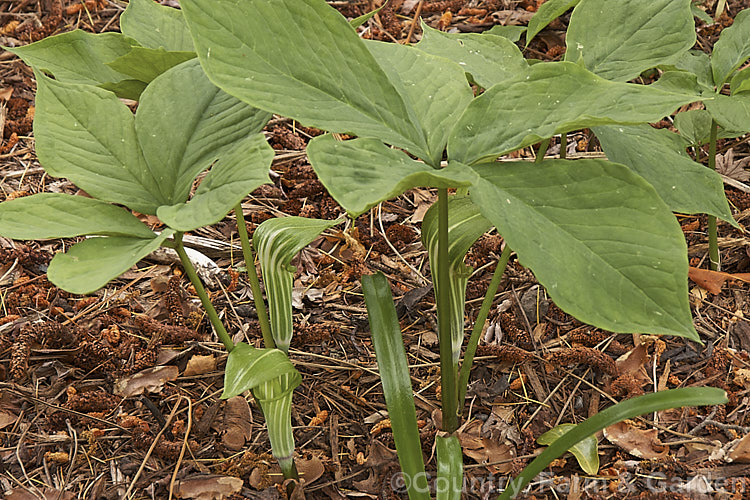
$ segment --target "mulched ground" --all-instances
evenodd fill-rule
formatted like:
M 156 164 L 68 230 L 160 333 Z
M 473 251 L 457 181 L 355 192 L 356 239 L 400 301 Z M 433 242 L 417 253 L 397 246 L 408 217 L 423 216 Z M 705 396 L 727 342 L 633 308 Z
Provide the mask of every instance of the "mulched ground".
M 225 357 L 177 263 L 166 257 L 148 259 L 92 296 L 73 296 L 50 285 L 44 274 L 51 255 L 75 241 L 15 242 L 0 238 L 0 488 L 11 499 L 225 498 L 241 484 L 241 491 L 228 498 L 283 498 L 260 412 L 252 399 L 220 400 Z M 511 259 L 473 371 L 461 441 L 466 454 L 466 498 L 490 498 L 508 474 L 519 471 L 541 449 L 535 439 L 557 423 L 578 422 L 621 399 L 663 388 L 710 385 L 728 390 L 730 402 L 725 406 L 660 412 L 626 424 L 600 439 L 601 467 L 597 476 L 584 475 L 571 454 L 558 461 L 534 483 L 527 498 L 700 498 L 750 498 L 750 396 L 750 284 L 729 278 L 712 294 L 690 282 L 695 324 L 704 341 L 703 346 L 677 338 L 611 334 L 582 324 L 554 307 L 529 271 Z M 294 396 L 293 421 L 301 467 L 309 480 L 307 498 L 400 498 L 398 467 L 379 383 L 359 281 L 362 274 L 382 270 L 392 282 L 410 361 L 428 470 L 434 471 L 434 412 L 439 406 L 439 369 L 434 304 L 425 252 L 419 241 L 420 219 L 437 194 L 429 189 L 416 189 L 371 211 L 345 230 L 331 231 L 300 254 L 295 282 L 296 333 L 290 355 L 304 379 Z M 44 191 L 75 193 L 77 189 L 67 181 L 46 176 L 35 157 L 31 132 L 35 86 L 31 70 L 8 52 L 0 54 L 0 103 L 1 107 L 0 201 Z M 277 153 L 275 185 L 259 188 L 243 204 L 251 232 L 259 222 L 280 213 L 334 219 L 343 211 L 322 189 L 304 155 L 305 143 L 318 132 L 284 119 L 274 119 L 265 130 Z M 76 28 L 97 32 L 116 30 L 122 1 L 0 0 L 0 45 L 22 44 Z M 193 233 L 189 244 L 215 261 L 220 270 L 209 290 L 235 338 L 260 346 L 259 329 L 242 266 L 233 219 Z M 477 33 L 497 24 L 526 24 L 542 0 L 423 1 L 420 12 L 430 26 Z M 365 26 L 364 36 L 389 41 L 419 40 L 420 28 L 411 29 L 418 1 L 394 0 Z M 501 248 L 502 239 L 492 232 L 479 240 L 467 259 L 476 270 L 469 287 L 468 316 L 475 317 Z M 741 232 L 720 223 L 720 244 L 726 273 L 750 273 L 750 240 Z M 554 60 L 564 54 L 565 15 L 540 34 L 526 51 L 527 57 Z M 706 217 L 680 216 L 693 266 L 706 267 Z M 708 50 L 739 10 L 750 7 L 749 1 L 730 0 L 718 25 L 698 27 L 699 49 Z M 737 181 L 726 190 L 737 220 L 745 226 L 750 214 L 750 187 Z M 719 152 L 742 162 L 750 153 L 747 136 L 719 142 Z M 598 146 L 587 130 L 568 135 L 576 156 L 597 154 Z M 380 4 L 376 0 L 330 2 L 348 17 L 359 16 Z

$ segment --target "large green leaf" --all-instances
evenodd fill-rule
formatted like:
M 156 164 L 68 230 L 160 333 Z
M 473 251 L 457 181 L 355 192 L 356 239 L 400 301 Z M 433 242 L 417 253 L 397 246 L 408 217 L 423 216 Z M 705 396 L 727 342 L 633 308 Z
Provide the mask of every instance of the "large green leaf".
M 605 79 L 617 81 L 627 81 L 636 77 L 643 71 L 658 65 L 672 62 L 694 45 L 696 38 L 693 16 L 690 7 L 690 0 L 621 0 L 614 2 L 603 2 L 599 0 L 582 0 L 575 8 L 571 17 L 566 37 L 567 50 L 564 60 L 576 62 L 582 60 L 587 68 Z
M 557 134 L 581 128 L 618 123 L 639 123 L 657 121 L 669 114 L 676 108 L 698 98 L 659 90 L 646 86 L 606 81 L 572 62 L 532 64 L 525 74 L 492 87 L 472 102 L 459 120 L 449 140 L 448 147 L 449 158 L 467 164 L 493 158 L 516 149 L 530 145 Z
M 545 27 L 553 20 L 561 15 L 579 3 L 581 0 L 549 0 L 540 6 L 538 10 L 531 19 L 528 24 L 528 30 L 526 36 L 526 46 L 536 35 L 540 31 Z
M 211 163 L 237 141 L 261 130 L 270 117 L 268 113 L 252 107 L 222 91 L 211 83 L 202 70 L 197 60 L 190 60 L 171 69 L 154 80 L 144 92 L 135 117 L 135 125 L 139 143 L 149 169 L 156 180 L 161 193 L 162 204 L 169 205 L 186 201 L 194 178 L 201 171 L 209 167 Z
M 76 30 L 46 38 L 34 43 L 21 47 L 6 49 L 17 55 L 27 64 L 40 71 L 54 75 L 57 80 L 63 82 L 97 85 L 108 82 L 118 82 L 128 77 L 107 66 L 107 63 L 130 52 L 132 46 L 136 45 L 135 41 L 119 33 L 110 32 L 99 34 L 93 34 L 80 30 Z
M 57 253 L 48 267 L 48 279 L 58 287 L 71 293 L 82 294 L 90 293 L 100 288 L 129 269 L 140 260 L 161 246 L 164 241 L 175 232 L 166 230 L 152 238 L 140 238 L 113 236 L 96 237 L 85 240 L 76 244 L 65 253 Z
M 723 30 L 718 41 L 714 45 L 711 59 L 714 81 L 720 87 L 729 80 L 733 72 L 745 62 L 750 56 L 750 9 L 745 9 L 738 13 L 734 20 L 732 26 Z
M 270 182 L 268 174 L 274 153 L 262 134 L 257 134 L 239 142 L 225 155 L 220 158 L 202 181 L 191 200 L 183 204 L 159 207 L 157 214 L 159 218 L 172 228 L 185 232 L 218 222 L 249 193 L 261 185 Z
M 133 47 L 130 52 L 106 64 L 111 68 L 144 83 L 144 85 L 150 82 L 158 76 L 173 67 L 185 61 L 195 58 L 196 54 L 192 52 L 183 51 L 179 52 L 141 47 Z
M 138 212 L 154 215 L 157 207 L 164 203 L 157 181 L 148 169 L 138 146 L 132 113 L 113 93 L 89 85 L 69 84 L 51 79 L 37 72 L 36 116 L 34 122 L 36 149 L 40 162 L 50 175 L 67 178 L 95 198 L 125 205 Z
M 731 96 L 716 94 L 714 98 L 710 100 L 704 100 L 705 107 L 716 121 L 720 125 L 725 129 L 737 131 L 750 131 L 750 94 L 744 93 Z
M 721 389 L 705 387 L 695 387 L 669 390 L 648 394 L 621 402 L 596 414 L 567 432 L 553 443 L 528 465 L 522 471 L 506 488 L 497 500 L 504 500 L 512 498 L 522 491 L 524 487 L 549 465 L 554 460 L 570 449 L 575 444 L 603 429 L 620 421 L 653 412 L 680 407 L 724 404 L 728 401 L 725 392 Z
M 322 231 L 339 223 L 340 220 L 322 220 L 299 217 L 285 217 L 266 220 L 257 227 L 253 235 L 253 243 L 260 263 L 269 306 L 269 311 L 272 334 L 277 347 L 287 353 L 293 333 L 292 302 L 292 285 L 296 267 L 289 264 L 299 251 L 315 239 Z
M 194 51 L 193 44 L 187 25 L 180 10 L 158 4 L 152 0 L 130 0 L 127 7 L 120 17 L 120 27 L 123 34 L 134 39 L 144 47 L 155 49 L 163 48 L 169 51 Z
M 405 103 L 399 92 L 345 18 L 324 2 L 317 0 L 247 0 L 239 3 L 233 0 L 193 0 L 182 5 L 201 62 L 212 81 L 229 93 L 259 108 L 293 118 L 305 124 L 332 131 L 377 138 L 403 148 L 420 157 L 427 158 L 428 147 L 425 136 L 414 113 Z
M 235 345 L 228 357 L 226 367 L 224 388 L 221 398 L 225 400 L 284 376 L 289 377 L 292 382 L 296 380 L 298 385 L 302 378 L 283 352 L 277 349 L 259 349 L 242 342 Z
M 724 193 L 723 181 L 717 173 L 692 160 L 685 151 L 689 142 L 676 134 L 664 129 L 658 130 L 647 125 L 623 126 L 597 126 L 594 131 L 609 159 L 628 167 L 648 181 L 670 208 L 673 212 L 690 213 L 704 213 L 716 216 L 739 228 L 732 215 Z
M 81 196 L 73 196 L 56 193 L 41 193 L 0 203 L 0 234 L 6 237 L 21 240 L 30 240 L 72 237 L 83 235 L 91 235 L 128 236 L 142 238 L 154 238 L 154 233 L 134 216 L 124 209 L 105 202 Z
M 710 129 L 712 121 L 710 114 L 705 110 L 702 109 L 698 110 L 690 110 L 678 113 L 674 119 L 674 125 L 686 141 L 691 145 L 697 146 L 709 142 L 710 136 Z
M 448 287 L 450 296 L 450 325 L 453 361 L 457 366 L 464 338 L 464 322 L 466 287 L 473 268 L 464 264 L 464 258 L 474 242 L 492 227 L 492 223 L 484 217 L 467 196 L 454 196 L 449 199 L 448 208 L 448 236 L 449 282 L 443 285 L 438 277 L 438 232 L 439 228 L 437 204 L 433 204 L 425 215 L 422 226 L 422 241 L 428 252 L 435 296 L 439 295 L 439 290 L 444 286 Z
M 462 165 L 452 164 L 442 169 L 434 169 L 423 163 L 413 160 L 401 151 L 389 148 L 379 141 L 371 139 L 358 139 L 346 141 L 338 141 L 329 135 L 316 137 L 308 145 L 307 150 L 308 156 L 320 180 L 334 199 L 353 217 L 360 215 L 380 202 L 394 197 L 413 187 L 469 187 L 475 178 L 474 172 Z
M 422 22 L 423 36 L 416 48 L 433 55 L 450 59 L 462 67 L 465 73 L 471 75 L 471 80 L 483 88 L 488 88 L 497 83 L 517 75 L 525 70 L 528 66 L 519 48 L 510 40 L 504 37 L 485 33 L 481 34 L 445 33 L 431 28 Z
M 385 399 L 390 419 L 399 460 L 410 500 L 429 500 L 429 489 L 425 472 L 410 375 L 403 340 L 388 281 L 382 273 L 362 276 L 362 284 L 371 332 Z M 455 464 L 451 467 L 455 470 Z
M 463 111 L 473 98 L 473 92 L 464 78 L 464 72 L 460 66 L 442 57 L 436 57 L 410 47 L 399 44 L 370 41 L 366 44 L 370 51 L 384 69 L 401 94 L 408 107 L 413 110 L 426 136 L 429 156 L 422 159 L 437 167 L 443 156 L 448 137 L 455 122 L 455 116 Z
M 591 435 L 574 444 L 568 450 L 573 454 L 582 470 L 588 474 L 597 475 L 599 468 L 598 442 L 595 435 Z M 576 424 L 567 423 L 558 425 L 543 434 L 537 439 L 537 443 L 544 445 L 551 445 L 558 439 L 570 431 L 576 428 Z
M 584 322 L 614 332 L 641 332 L 678 335 L 698 340 L 692 323 L 687 286 L 687 250 L 683 234 L 675 218 L 650 184 L 624 166 L 601 160 L 546 160 L 538 164 L 519 162 L 474 167 L 481 179 L 471 190 L 471 198 L 517 253 L 524 264 L 531 268 L 559 307 Z
M 437 467 L 436 500 L 460 500 L 463 487 L 463 455 L 461 446 L 457 436 L 445 436 L 437 435 L 435 438 L 437 457 Z

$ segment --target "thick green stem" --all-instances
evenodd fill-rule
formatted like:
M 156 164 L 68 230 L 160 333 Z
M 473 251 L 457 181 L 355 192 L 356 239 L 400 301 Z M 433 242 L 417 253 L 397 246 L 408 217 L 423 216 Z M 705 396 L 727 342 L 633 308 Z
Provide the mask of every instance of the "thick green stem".
M 247 275 L 250 282 L 254 302 L 264 342 L 266 348 L 276 348 L 270 326 L 268 313 L 263 298 L 259 279 L 255 265 L 255 257 L 252 246 L 248 235 L 241 203 L 238 203 L 234 210 L 246 268 Z
M 708 220 L 709 253 L 710 269 L 716 271 L 720 270 L 720 256 L 718 243 L 717 220 L 715 216 L 709 215 Z M 708 159 L 710 169 L 715 171 L 716 167 L 716 156 L 717 144 L 718 126 L 715 120 L 712 120 L 710 134 L 709 152 Z
M 510 246 L 506 245 L 499 259 L 474 325 L 470 338 L 468 342 L 459 374 L 458 391 L 459 412 L 463 410 L 463 401 L 465 400 L 471 369 L 478 344 L 493 301 L 499 287 L 500 282 L 506 268 L 511 252 Z
M 208 316 L 210 321 L 221 341 L 229 353 L 234 348 L 234 344 L 220 319 L 216 310 L 211 302 L 205 289 L 196 271 L 185 250 L 182 240 L 183 233 L 177 232 L 174 237 L 175 241 L 174 248 L 178 255 L 185 271 L 187 275 L 194 287 Z
M 437 273 L 440 283 L 447 284 L 440 287 L 437 293 L 437 307 L 441 376 L 442 425 L 444 432 L 453 433 L 458 427 L 458 404 L 456 379 L 457 375 L 457 365 L 453 362 L 450 308 L 450 291 L 446 285 L 449 283 L 448 230 L 448 194 L 446 188 L 439 188 L 438 193 L 438 266 Z
M 550 139 L 549 138 L 542 141 L 541 141 L 539 149 L 537 151 L 536 155 L 535 162 L 539 162 L 543 160 L 546 153 L 549 147 L 550 143 Z
M 560 159 L 565 159 L 567 154 L 567 135 L 568 134 L 565 133 L 561 134 L 560 145 Z

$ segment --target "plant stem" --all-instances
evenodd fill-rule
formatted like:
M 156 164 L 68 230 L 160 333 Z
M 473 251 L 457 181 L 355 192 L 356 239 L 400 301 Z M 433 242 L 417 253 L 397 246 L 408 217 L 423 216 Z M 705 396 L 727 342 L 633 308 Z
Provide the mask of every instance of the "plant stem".
M 541 140 L 540 146 L 536 153 L 536 155 L 535 162 L 539 162 L 543 160 L 546 153 L 550 144 L 550 140 L 549 138 L 542 141 Z
M 710 269 L 716 271 L 720 270 L 720 255 L 718 245 L 717 218 L 709 214 L 708 219 L 709 254 L 709 261 Z M 718 126 L 715 120 L 712 120 L 710 134 L 708 162 L 708 167 L 714 172 L 716 168 L 716 156 L 717 144 Z
M 452 434 L 458 427 L 458 404 L 456 379 L 457 373 L 457 365 L 453 362 L 450 308 L 450 290 L 446 287 L 449 282 L 448 231 L 448 194 L 446 188 L 439 188 L 438 193 L 438 267 L 437 271 L 439 282 L 444 284 L 437 292 L 437 306 L 441 375 L 442 430 Z
M 248 235 L 241 203 L 238 203 L 234 210 L 246 268 L 246 272 L 250 283 L 257 314 L 264 342 L 266 348 L 276 348 L 270 326 L 268 313 L 263 298 L 259 279 L 255 265 L 255 257 L 252 246 Z
M 180 259 L 184 269 L 195 289 L 208 316 L 210 321 L 221 341 L 229 353 L 233 350 L 234 344 L 220 319 L 216 310 L 211 302 L 205 289 L 194 267 L 185 250 L 182 239 L 184 233 L 178 232 L 174 234 L 175 243 L 174 248 Z
M 560 154 L 559 152 L 560 159 L 565 159 L 567 154 L 567 133 L 563 133 L 562 135 L 561 133 L 560 146 Z
M 478 344 L 482 332 L 495 296 L 499 287 L 500 282 L 506 268 L 511 252 L 511 250 L 507 243 L 499 259 L 475 322 L 470 338 L 468 342 L 459 374 L 458 390 L 459 392 L 458 396 L 459 410 L 463 410 L 463 401 L 465 400 L 471 369 Z

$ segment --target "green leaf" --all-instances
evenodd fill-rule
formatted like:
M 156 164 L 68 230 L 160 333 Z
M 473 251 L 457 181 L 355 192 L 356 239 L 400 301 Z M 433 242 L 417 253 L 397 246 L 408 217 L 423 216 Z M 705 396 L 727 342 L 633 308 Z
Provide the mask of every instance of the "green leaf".
M 668 92 L 680 93 L 693 96 L 696 100 L 701 99 L 704 95 L 709 99 L 714 97 L 714 91 L 703 86 L 698 81 L 696 75 L 690 72 L 682 70 L 668 70 L 662 74 L 660 78 L 654 83 L 647 87 Z
M 33 240 L 72 237 L 86 235 L 128 236 L 142 238 L 154 238 L 154 233 L 134 216 L 124 209 L 105 202 L 81 196 L 73 196 L 56 193 L 41 193 L 0 203 L 0 234 L 6 237 L 21 240 Z
M 658 130 L 646 125 L 633 126 L 602 126 L 593 129 L 609 159 L 626 166 L 649 182 L 672 211 L 691 214 L 696 213 L 704 213 L 718 217 L 737 227 L 724 193 L 723 182 L 719 174 L 692 160 L 685 151 L 689 142 L 676 134 L 664 129 Z
M 457 366 L 464 339 L 464 322 L 466 287 L 473 268 L 464 264 L 464 258 L 474 242 L 494 225 L 484 217 L 467 196 L 453 196 L 449 199 L 448 234 L 449 282 L 443 285 L 438 278 L 438 272 L 433 272 L 432 280 L 436 297 L 441 287 L 446 286 L 450 292 L 450 325 L 453 361 Z M 437 204 L 433 204 L 425 215 L 422 226 L 422 241 L 428 252 L 431 270 L 439 269 L 438 258 L 438 221 Z
M 508 39 L 512 42 L 518 42 L 522 34 L 527 31 L 527 26 L 502 25 L 496 25 L 482 34 L 500 36 Z
M 674 119 L 674 124 L 680 133 L 690 145 L 701 145 L 709 142 L 710 136 L 710 130 L 712 119 L 710 115 L 706 110 L 701 109 L 699 110 L 691 110 L 678 113 Z
M 355 29 L 362 25 L 370 19 L 387 5 L 387 0 L 379 7 L 358 17 L 354 18 L 349 21 L 350 26 Z
M 690 50 L 685 52 L 671 65 L 661 65 L 662 69 L 669 70 L 675 69 L 689 72 L 696 75 L 698 84 L 708 90 L 714 91 L 714 84 L 711 66 L 711 61 L 709 55 L 702 51 L 698 50 Z
M 719 39 L 714 45 L 711 59 L 714 81 L 719 88 L 730 79 L 732 73 L 750 58 L 750 9 L 746 9 L 739 12 L 735 18 L 732 25 L 722 31 Z
M 596 475 L 599 469 L 598 442 L 595 435 L 591 435 L 574 444 L 568 450 L 573 454 L 582 470 L 588 474 L 592 475 Z M 537 439 L 537 443 L 541 445 L 551 445 L 558 439 L 576 427 L 576 424 L 565 423 L 556 426 L 543 434 Z
M 155 49 L 163 48 L 169 51 L 194 51 L 193 44 L 187 25 L 180 10 L 158 4 L 152 0 L 130 0 L 127 7 L 120 17 L 120 26 L 123 34 L 136 40 L 144 47 Z
M 691 11 L 694 17 L 699 19 L 709 26 L 714 24 L 714 20 L 703 10 L 699 8 L 696 2 L 691 2 Z
M 463 111 L 473 98 L 473 92 L 464 78 L 464 73 L 460 66 L 444 58 L 432 56 L 412 47 L 399 44 L 371 41 L 366 44 L 372 54 L 385 70 L 394 85 L 400 85 L 399 91 L 407 105 L 414 113 L 426 136 L 429 156 L 422 158 L 434 166 L 438 166 L 443 156 L 448 137 L 455 122 L 455 116 Z
M 421 40 L 415 47 L 420 50 L 433 55 L 450 59 L 456 63 L 471 77 L 471 81 L 484 88 L 488 88 L 497 83 L 517 75 L 525 70 L 528 66 L 519 48 L 509 39 L 499 36 L 485 33 L 479 34 L 445 33 L 434 29 L 422 22 L 423 36 Z
M 750 93 L 750 69 L 747 68 L 737 73 L 736 73 L 731 82 L 731 91 L 732 95 L 736 95 L 742 93 Z
M 691 317 L 686 279 L 688 268 L 686 244 L 679 224 L 652 186 L 625 166 L 601 160 L 590 159 L 577 161 L 548 160 L 532 165 L 526 162 L 511 162 L 498 165 L 482 165 L 474 168 L 481 178 L 471 190 L 471 198 L 519 256 L 524 265 L 530 267 L 558 306 L 583 322 L 614 332 L 642 332 L 678 335 L 697 340 Z
M 738 94 L 731 96 L 716 94 L 714 99 L 708 100 L 704 100 L 704 105 L 716 122 L 727 130 L 742 131 L 750 131 L 750 94 Z
M 270 183 L 268 173 L 275 153 L 262 134 L 257 134 L 237 143 L 226 155 L 221 157 L 202 181 L 191 200 L 183 204 L 158 207 L 157 216 L 169 226 L 180 231 L 186 232 L 218 222 L 249 193 L 263 184 Z
M 116 82 L 106 82 L 97 86 L 114 93 L 117 97 L 136 101 L 140 99 L 140 96 L 147 86 L 147 83 L 136 79 L 126 79 Z
M 391 289 L 387 279 L 382 273 L 362 276 L 362 284 L 371 332 L 384 394 L 393 432 L 399 460 L 410 500 L 429 500 L 429 488 L 427 484 L 410 375 L 402 336 L 391 294 Z M 454 455 L 455 443 L 444 443 L 450 454 L 452 474 L 455 470 Z
M 446 168 L 434 169 L 423 163 L 413 160 L 401 151 L 389 148 L 379 141 L 371 139 L 357 139 L 346 141 L 338 141 L 329 135 L 316 137 L 307 146 L 308 157 L 322 183 L 334 199 L 354 218 L 382 201 L 393 198 L 414 187 L 469 187 L 475 178 L 473 171 L 461 165 L 451 164 Z
M 536 35 L 552 21 L 579 3 L 580 0 L 549 0 L 540 6 L 538 10 L 531 19 L 528 24 L 528 30 L 526 36 L 526 47 Z
M 674 124 L 683 138 L 687 141 L 689 146 L 697 146 L 707 144 L 710 139 L 710 130 L 712 118 L 709 112 L 703 109 L 691 110 L 678 113 L 675 117 Z M 744 134 L 746 132 L 726 130 L 722 127 L 718 127 L 718 138 L 733 138 Z
M 58 287 L 71 293 L 84 294 L 94 292 L 129 269 L 139 261 L 161 246 L 164 241 L 175 233 L 170 230 L 166 230 L 152 238 L 141 238 L 112 236 L 96 237 L 85 240 L 76 244 L 65 253 L 59 253 L 54 256 L 48 268 L 48 279 Z
M 448 142 L 448 158 L 468 164 L 495 158 L 505 153 L 530 145 L 557 134 L 592 126 L 619 123 L 638 123 L 658 121 L 676 108 L 698 98 L 662 91 L 646 86 L 606 81 L 574 63 L 565 62 L 541 63 L 530 66 L 526 74 L 494 86 L 473 101 L 461 117 Z
M 437 454 L 437 486 L 436 500 L 460 500 L 463 487 L 463 455 L 460 443 L 456 436 L 445 436 L 437 435 L 435 439 Z
M 59 82 L 97 85 L 125 80 L 127 76 L 107 66 L 106 63 L 127 54 L 136 43 L 131 39 L 119 33 L 110 32 L 99 34 L 93 34 L 80 30 L 76 30 L 46 38 L 26 46 L 6 49 L 20 57 L 25 63 L 39 71 L 52 74 Z
M 170 205 L 186 201 L 196 175 L 210 166 L 213 161 L 239 140 L 260 131 L 270 117 L 266 112 L 253 108 L 222 91 L 211 83 L 202 70 L 198 61 L 194 59 L 176 66 L 154 80 L 144 92 L 135 117 L 135 125 L 139 142 L 149 170 L 155 178 L 161 193 L 160 199 L 163 205 Z
M 728 400 L 725 393 L 722 389 L 703 387 L 695 387 L 669 390 L 644 395 L 621 402 L 596 414 L 566 433 L 554 442 L 528 465 L 522 471 L 507 487 L 497 500 L 503 500 L 512 498 L 516 495 L 554 460 L 570 449 L 573 445 L 603 429 L 620 421 L 656 411 L 682 407 L 725 404 Z
M 625 0 L 604 3 L 599 0 L 582 0 L 575 8 L 571 17 L 566 37 L 567 50 L 564 60 L 576 62 L 582 59 L 586 67 L 603 78 L 615 81 L 628 81 L 638 76 L 646 69 L 672 62 L 695 44 L 696 36 L 689 0 Z
M 291 379 L 301 381 L 301 377 L 288 358 L 283 352 L 277 349 L 261 349 L 255 348 L 245 343 L 240 342 L 235 345 L 227 359 L 224 390 L 220 398 L 227 399 L 284 376 L 291 376 Z
M 50 175 L 67 178 L 95 198 L 125 205 L 133 210 L 147 214 L 155 214 L 157 207 L 163 203 L 158 184 L 147 168 L 136 139 L 136 132 L 131 111 L 112 93 L 89 85 L 69 84 L 53 80 L 36 71 L 37 88 L 34 130 L 36 149 L 40 162 Z
M 106 64 L 118 72 L 129 76 L 137 80 L 147 84 L 161 74 L 173 67 L 185 61 L 195 58 L 196 54 L 192 52 L 181 51 L 183 52 L 168 51 L 161 49 L 154 49 L 142 47 L 133 47 L 130 52 Z
M 292 308 L 292 285 L 296 267 L 290 265 L 295 255 L 317 237 L 321 232 L 341 222 L 340 220 L 322 220 L 299 217 L 285 217 L 266 220 L 257 227 L 253 235 L 253 242 L 261 267 L 265 287 L 268 298 L 270 319 L 272 334 L 277 347 L 287 353 L 293 333 Z
M 199 58 L 212 81 L 227 92 L 259 108 L 293 118 L 305 124 L 334 132 L 349 133 L 364 137 L 372 137 L 403 148 L 420 157 L 429 158 L 427 141 L 414 113 L 405 103 L 399 92 L 345 18 L 324 2 L 317 0 L 248 0 L 238 3 L 233 0 L 195 0 L 182 5 L 184 14 L 189 24 Z

